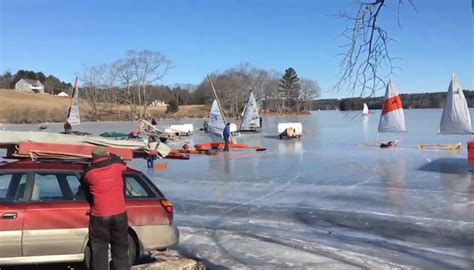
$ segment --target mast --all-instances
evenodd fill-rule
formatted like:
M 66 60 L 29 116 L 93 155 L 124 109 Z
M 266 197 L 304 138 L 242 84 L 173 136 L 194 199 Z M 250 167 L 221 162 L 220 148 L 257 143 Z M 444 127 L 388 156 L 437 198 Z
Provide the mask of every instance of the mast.
M 242 120 L 240 124 L 239 130 L 242 130 L 242 125 L 244 121 L 245 112 L 246 112 L 248 106 L 247 106 L 249 102 L 250 98 L 250 93 L 253 91 L 251 90 L 250 89 L 246 103 L 244 107 L 244 109 L 242 113 Z
M 220 101 L 218 97 L 212 80 L 210 76 L 211 75 L 207 75 L 207 77 L 210 83 L 211 87 L 212 90 L 216 101 L 218 106 L 223 120 L 225 124 L 229 123 L 226 118 L 222 107 Z M 230 136 L 230 142 L 233 143 L 232 133 Z
M 226 125 L 228 122 L 226 118 L 223 110 L 219 99 L 216 92 L 213 82 L 210 76 L 208 74 L 207 77 L 210 83 L 212 91 L 213 91 L 214 96 L 216 100 L 220 111 L 223 119 Z

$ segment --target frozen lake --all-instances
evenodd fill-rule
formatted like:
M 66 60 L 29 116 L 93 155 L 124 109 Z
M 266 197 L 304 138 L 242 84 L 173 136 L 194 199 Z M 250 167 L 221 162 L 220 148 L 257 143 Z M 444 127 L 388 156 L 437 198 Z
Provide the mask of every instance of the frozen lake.
M 361 141 L 376 140 L 379 111 L 368 117 L 363 117 L 357 112 L 319 111 L 307 116 L 277 117 L 264 117 L 264 128 L 261 134 L 242 135 L 237 140 L 242 143 L 261 145 L 267 148 L 266 152 L 233 151 L 212 156 L 193 155 L 189 161 L 166 160 L 169 169 L 162 171 L 147 171 L 148 175 L 175 205 L 175 222 L 180 227 L 181 237 L 178 252 L 187 256 L 199 258 L 211 269 L 381 269 L 404 268 L 445 269 L 474 269 L 474 180 L 467 164 L 466 143 L 471 136 L 439 136 L 439 143 L 463 143 L 462 151 L 454 152 L 428 150 L 418 151 L 415 146 L 421 143 L 435 143 L 442 110 L 422 110 L 405 110 L 408 132 L 401 135 L 400 147 L 387 149 L 371 146 L 360 146 Z M 136 123 L 128 122 L 83 123 L 78 129 L 96 134 L 113 130 L 127 132 L 136 127 Z M 278 140 L 275 125 L 288 121 L 303 122 L 303 137 L 298 140 Z M 192 144 L 210 141 L 207 135 L 198 132 L 175 146 L 181 146 L 185 140 Z M 27 130 L 36 129 L 36 125 L 9 125 L 6 129 Z M 146 171 L 146 161 L 137 160 L 131 163 L 132 167 Z M 63 124 L 48 124 L 48 131 L 61 130 Z M 176 122 L 193 122 L 196 129 L 202 125 L 202 120 L 181 120 Z M 395 139 L 395 134 L 379 136 L 383 140 Z M 163 125 L 169 122 L 158 122 Z

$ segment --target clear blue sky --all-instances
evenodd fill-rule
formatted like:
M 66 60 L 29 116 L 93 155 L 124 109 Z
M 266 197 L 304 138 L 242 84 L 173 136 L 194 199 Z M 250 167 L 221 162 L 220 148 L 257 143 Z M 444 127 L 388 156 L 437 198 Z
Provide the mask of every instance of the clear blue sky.
M 101 1 L 83 0 L 0 0 L 0 72 L 27 69 L 54 75 L 65 81 L 72 82 L 75 75 L 83 70 L 85 66 L 109 63 L 125 55 L 126 51 L 147 49 L 159 51 L 171 59 L 175 67 L 163 80 L 163 84 L 186 83 L 199 84 L 207 73 L 223 70 L 247 62 L 258 67 L 282 72 L 290 66 L 296 69 L 299 76 L 317 80 L 323 90 L 323 98 L 348 96 L 346 92 L 329 92 L 336 81 L 340 53 L 343 42 L 338 36 L 348 23 L 335 16 L 339 10 L 354 12 L 358 5 L 350 0 L 211 0 L 191 1 L 177 0 L 161 1 L 105 0 Z M 388 0 L 389 5 L 382 15 L 381 21 L 396 42 L 391 44 L 392 56 L 404 58 L 396 64 L 402 68 L 394 79 L 399 89 L 404 92 L 445 91 L 449 83 L 451 72 L 456 72 L 463 88 L 473 89 L 473 36 L 474 20 L 470 0 L 414 0 L 418 14 L 408 4 L 402 7 L 400 17 L 402 28 L 397 25 L 395 0 Z

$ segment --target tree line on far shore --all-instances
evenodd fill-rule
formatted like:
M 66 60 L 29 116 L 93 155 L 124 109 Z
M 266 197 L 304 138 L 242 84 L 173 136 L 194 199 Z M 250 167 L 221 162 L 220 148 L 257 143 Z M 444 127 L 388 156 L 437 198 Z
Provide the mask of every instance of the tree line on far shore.
M 163 101 L 169 104 L 167 112 L 174 113 L 179 109 L 179 105 L 204 104 L 210 106 L 214 97 L 208 79 L 204 78 L 198 86 L 180 85 L 171 87 L 159 84 L 162 80 L 174 67 L 171 61 L 164 55 L 155 51 L 146 50 L 142 51 L 128 51 L 125 56 L 111 63 L 87 67 L 79 76 L 80 84 L 80 97 L 85 99 L 89 104 L 96 119 L 100 119 L 101 110 L 123 114 L 123 105 L 128 107 L 128 115 L 123 115 L 123 118 L 138 119 L 149 116 L 149 107 L 157 100 Z M 319 95 L 320 90 L 316 81 L 299 77 L 293 68 L 288 68 L 283 75 L 274 71 L 265 70 L 246 64 L 218 72 L 210 74 L 216 88 L 217 94 L 225 111 L 231 116 L 240 115 L 246 103 L 250 91 L 253 91 L 257 100 L 261 105 L 263 110 L 280 113 L 305 111 L 309 110 L 310 102 Z
M 80 96 L 88 102 L 92 110 L 91 114 L 98 120 L 102 111 L 115 112 L 125 119 L 137 119 L 149 116 L 148 109 L 157 100 L 163 101 L 169 104 L 167 112 L 172 113 L 179 111 L 179 105 L 185 105 L 202 104 L 210 106 L 214 97 L 210 84 L 207 77 L 202 79 L 201 83 L 196 86 L 183 84 L 173 86 L 159 85 L 161 81 L 174 67 L 171 61 L 165 56 L 155 51 L 128 51 L 125 56 L 111 63 L 86 67 L 80 75 Z M 215 72 L 210 74 L 215 86 L 217 94 L 224 109 L 231 116 L 239 116 L 246 103 L 250 91 L 253 91 L 262 111 L 280 114 L 322 109 L 361 110 L 365 102 L 372 109 L 381 109 L 384 97 L 366 98 L 355 98 L 314 100 L 320 95 L 320 87 L 316 81 L 299 77 L 295 69 L 290 67 L 282 73 L 275 71 L 262 69 L 248 64 L 242 64 L 223 71 Z M 12 89 L 20 78 L 40 80 L 45 87 L 45 93 L 56 94 L 62 91 L 70 92 L 72 87 L 71 83 L 66 83 L 51 75 L 46 76 L 44 73 L 25 70 L 20 70 L 14 74 L 7 72 L 0 75 L 0 89 Z M 446 97 L 446 91 L 437 93 L 409 94 L 401 94 L 404 108 L 442 108 Z M 469 105 L 474 107 L 474 91 L 464 91 Z M 129 107 L 125 116 L 124 106 Z
M 157 100 L 166 102 L 168 106 L 167 113 L 173 113 L 179 111 L 179 105 L 211 105 L 214 97 L 209 81 L 206 76 L 198 86 L 184 85 L 167 86 L 158 84 L 168 73 L 173 67 L 171 61 L 158 52 L 146 50 L 141 52 L 130 51 L 123 57 L 111 63 L 87 67 L 79 76 L 80 84 L 80 97 L 86 100 L 92 109 L 91 113 L 98 121 L 102 111 L 115 112 L 119 115 L 124 114 L 123 105 L 128 107 L 128 115 L 121 115 L 123 118 L 137 119 L 149 116 L 148 109 Z M 290 113 L 310 110 L 312 100 L 319 96 L 320 88 L 316 81 L 299 77 L 294 69 L 290 67 L 283 74 L 258 68 L 248 64 L 243 64 L 226 70 L 210 74 L 216 89 L 217 94 L 224 109 L 231 117 L 240 115 L 247 101 L 251 90 L 264 112 Z M 13 89 L 17 81 L 23 78 L 39 80 L 44 84 L 46 93 L 55 94 L 64 91 L 70 94 L 72 89 L 72 84 L 62 82 L 54 76 L 46 76 L 41 72 L 20 70 L 13 76 L 9 71 L 0 76 L 0 88 Z
M 311 110 L 331 110 L 338 109 L 342 111 L 357 110 L 363 110 L 363 104 L 366 103 L 370 109 L 381 109 L 384 101 L 384 97 L 363 98 L 357 97 L 359 98 L 345 98 L 340 100 L 336 99 L 332 99 L 314 100 L 311 104 Z M 403 108 L 407 109 L 424 108 L 443 108 L 445 100 L 446 100 L 447 92 L 435 92 L 431 93 L 399 94 L 403 104 Z M 465 96 L 469 107 L 474 107 L 474 91 L 467 90 L 463 90 Z
M 46 93 L 53 94 L 57 94 L 63 91 L 68 92 L 72 87 L 71 83 L 67 83 L 63 81 L 52 75 L 46 75 L 42 72 L 37 72 L 26 70 L 18 70 L 14 75 L 10 72 L 5 72 L 0 75 L 0 89 L 14 89 L 16 84 L 20 79 L 24 79 L 39 80 L 43 85 Z

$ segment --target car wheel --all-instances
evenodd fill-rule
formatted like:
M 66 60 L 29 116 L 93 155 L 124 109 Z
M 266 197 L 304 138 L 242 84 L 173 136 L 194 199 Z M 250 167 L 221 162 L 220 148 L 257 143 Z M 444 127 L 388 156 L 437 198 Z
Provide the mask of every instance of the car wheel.
M 138 258 L 137 253 L 137 246 L 132 236 L 129 233 L 128 238 L 128 245 L 129 265 L 130 267 L 134 265 Z M 91 253 L 92 253 L 90 245 L 87 245 L 85 252 L 84 264 L 83 267 L 84 269 L 88 270 L 92 269 L 91 264 Z M 109 251 L 109 262 L 111 261 L 111 257 L 110 248 Z

